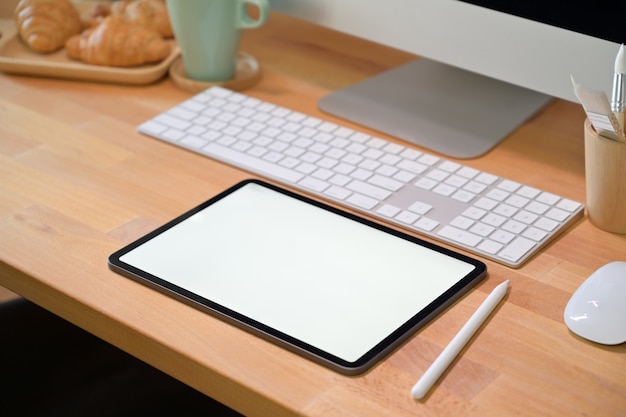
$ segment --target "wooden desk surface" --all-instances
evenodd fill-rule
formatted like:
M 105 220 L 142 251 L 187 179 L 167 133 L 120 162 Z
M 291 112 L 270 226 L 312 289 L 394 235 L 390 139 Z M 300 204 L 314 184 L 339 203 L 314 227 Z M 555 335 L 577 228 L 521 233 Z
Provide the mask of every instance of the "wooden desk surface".
M 140 135 L 135 130 L 136 125 L 190 96 L 165 79 L 153 85 L 136 87 L 57 80 L 0 74 L 0 284 L 69 320 L 245 414 L 259 416 L 457 416 L 461 415 L 606 416 L 626 415 L 626 345 L 603 347 L 585 341 L 568 332 L 562 317 L 567 300 L 589 274 L 609 261 L 626 260 L 626 236 L 599 231 L 586 218 L 520 269 L 514 270 L 487 261 L 490 275 L 479 286 L 368 373 L 357 377 L 343 377 L 109 271 L 105 259 L 116 249 L 248 176 L 245 172 Z M 247 94 L 321 117 L 315 103 L 325 93 L 409 60 L 412 56 L 273 15 L 266 27 L 244 34 L 242 49 L 254 54 L 264 67 L 264 79 Z M 579 105 L 557 101 L 485 156 L 463 163 L 584 202 L 583 113 Z M 510 278 L 511 290 L 499 309 L 461 354 L 424 401 L 413 401 L 410 388 L 496 284 Z

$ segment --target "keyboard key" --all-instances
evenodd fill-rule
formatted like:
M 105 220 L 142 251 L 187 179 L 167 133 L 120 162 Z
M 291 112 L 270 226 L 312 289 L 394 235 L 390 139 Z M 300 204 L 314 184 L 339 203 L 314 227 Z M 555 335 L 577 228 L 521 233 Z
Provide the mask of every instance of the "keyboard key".
M 494 175 L 482 172 L 474 179 L 477 181 L 487 185 L 491 185 L 497 181 L 498 177 Z
M 553 194 L 545 192 L 543 192 L 537 197 L 537 201 L 544 203 L 548 205 L 553 205 L 557 203 L 560 198 L 560 197 L 557 196 Z
M 186 136 L 179 142 L 184 144 L 193 148 L 199 149 L 207 144 L 207 141 L 199 137 L 195 136 Z
M 182 131 L 175 129 L 167 129 L 162 135 L 164 139 L 175 142 L 184 137 L 185 133 Z
M 358 207 L 363 208 L 370 210 L 378 204 L 378 200 L 359 194 L 355 193 L 350 195 L 346 201 Z
M 329 185 L 327 182 L 311 177 L 306 177 L 301 181 L 298 183 L 304 187 L 305 187 L 318 192 L 321 192 L 326 189 Z
M 494 227 L 487 225 L 483 223 L 476 223 L 470 228 L 470 232 L 485 237 L 490 235 L 495 229 Z
M 437 163 L 440 159 L 440 158 L 433 155 L 424 154 L 417 160 L 420 162 L 429 166 L 431 166 Z
M 475 220 L 479 220 L 481 218 L 487 213 L 487 211 L 480 209 L 476 207 L 468 207 L 462 214 L 466 216 Z
M 546 217 L 555 220 L 562 222 L 563 221 L 569 216 L 569 212 L 556 208 L 553 208 L 546 213 Z
M 142 124 L 139 128 L 147 134 L 152 135 L 157 135 L 167 130 L 167 126 L 161 123 L 156 122 L 151 120 L 146 122 Z
M 174 117 L 168 114 L 163 114 L 155 118 L 155 121 L 164 125 L 170 127 L 180 130 L 184 130 L 191 126 L 190 122 Z
M 338 186 L 331 186 L 324 191 L 324 194 L 339 200 L 343 200 L 353 193 L 345 189 Z
M 581 204 L 577 202 L 570 200 L 566 199 L 562 199 L 557 205 L 558 208 L 565 210 L 571 213 L 580 208 Z
M 400 208 L 389 204 L 385 204 L 378 209 L 377 208 L 377 213 L 387 217 L 393 217 L 397 215 L 401 210 Z
M 517 189 L 522 185 L 518 183 L 513 181 L 508 180 L 504 180 L 500 183 L 499 183 L 497 187 L 503 190 L 505 190 L 509 192 L 513 192 L 517 190 Z
M 556 229 L 559 225 L 560 224 L 556 221 L 550 219 L 544 218 L 540 218 L 533 224 L 536 226 L 544 230 L 548 231 L 552 231 Z
M 541 191 L 537 189 L 532 187 L 526 186 L 522 186 L 516 193 L 524 197 L 531 199 L 535 198 L 540 192 Z
M 470 202 L 476 195 L 476 194 L 462 190 L 455 192 L 452 196 L 453 199 L 466 203 Z
M 474 224 L 474 221 L 468 218 L 462 216 L 458 216 L 450 222 L 450 225 L 465 230 L 467 229 Z
M 536 245 L 536 243 L 528 239 L 522 237 L 518 237 L 512 244 L 506 246 L 498 255 L 513 262 L 516 262 L 531 249 Z
M 457 172 L 457 174 L 466 178 L 471 179 L 478 175 L 479 171 L 473 168 L 469 167 L 461 167 Z
M 419 201 L 412 203 L 408 208 L 408 209 L 416 213 L 423 215 L 428 213 L 433 207 L 430 205 L 426 203 Z
M 478 249 L 479 249 L 489 254 L 495 255 L 498 252 L 502 249 L 503 245 L 499 243 L 495 242 L 491 240 L 485 240 L 479 244 Z
M 400 189 L 405 184 L 401 182 L 393 180 L 393 179 L 379 175 L 374 175 L 368 179 L 368 183 L 379 186 L 391 191 L 396 191 Z
M 515 234 L 506 231 L 501 229 L 499 229 L 490 235 L 491 239 L 497 242 L 504 244 L 508 244 L 515 238 Z
M 545 238 L 547 236 L 547 232 L 534 227 L 530 227 L 523 232 L 523 236 L 538 242 Z
M 376 199 L 379 201 L 386 199 L 391 193 L 391 192 L 380 187 L 375 186 L 361 181 L 356 180 L 351 182 L 347 185 L 347 189 L 357 192 Z
M 549 206 L 545 204 L 535 201 L 533 201 L 526 206 L 525 209 L 529 211 L 540 215 L 546 212 L 549 208 Z
M 433 231 L 440 224 L 436 220 L 425 217 L 421 217 L 414 225 L 420 229 L 426 231 Z
M 420 174 L 424 172 L 427 168 L 427 166 L 423 164 L 409 160 L 403 160 L 397 164 L 397 167 L 406 171 L 412 172 L 412 173 L 416 174 Z
M 433 188 L 438 184 L 437 181 L 424 177 L 423 177 L 416 181 L 414 185 L 420 188 L 427 190 L 429 190 Z
M 476 246 L 482 239 L 481 237 L 472 233 L 450 226 L 445 226 L 437 233 L 440 235 L 462 244 L 467 245 L 471 247 Z
M 406 211 L 403 211 L 394 218 L 403 223 L 410 224 L 412 224 L 420 217 L 416 214 L 411 212 L 404 210 Z
M 433 191 L 438 194 L 445 196 L 449 196 L 453 194 L 456 190 L 456 188 L 445 184 L 439 184 L 433 188 Z

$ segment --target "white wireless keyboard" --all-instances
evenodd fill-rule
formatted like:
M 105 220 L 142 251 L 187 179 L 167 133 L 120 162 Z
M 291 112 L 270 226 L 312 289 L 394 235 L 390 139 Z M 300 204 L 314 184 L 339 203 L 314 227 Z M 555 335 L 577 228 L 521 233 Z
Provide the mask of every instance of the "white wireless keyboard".
M 299 190 L 313 194 L 429 237 L 512 267 L 518 267 L 547 243 L 583 215 L 584 205 L 574 201 L 395 143 L 219 87 L 211 87 L 137 127 L 139 132 L 243 169 Z

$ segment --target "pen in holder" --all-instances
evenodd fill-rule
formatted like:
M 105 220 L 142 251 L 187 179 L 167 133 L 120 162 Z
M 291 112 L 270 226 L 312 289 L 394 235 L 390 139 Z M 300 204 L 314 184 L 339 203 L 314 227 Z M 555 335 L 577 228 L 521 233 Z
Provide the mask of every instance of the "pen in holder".
M 609 232 L 626 234 L 626 143 L 613 140 L 598 135 L 587 118 L 584 125 L 587 210 L 590 221 L 599 228 Z

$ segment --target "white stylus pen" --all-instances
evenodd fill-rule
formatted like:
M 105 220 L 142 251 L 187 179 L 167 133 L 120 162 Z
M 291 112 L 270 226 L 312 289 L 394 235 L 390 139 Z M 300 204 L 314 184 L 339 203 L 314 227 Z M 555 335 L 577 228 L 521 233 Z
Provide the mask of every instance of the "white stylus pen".
M 494 288 L 494 289 L 461 329 L 413 387 L 411 393 L 414 399 L 421 399 L 426 395 L 432 386 L 439 378 L 461 350 L 503 298 L 506 293 L 508 288 L 509 280 L 507 280 Z

